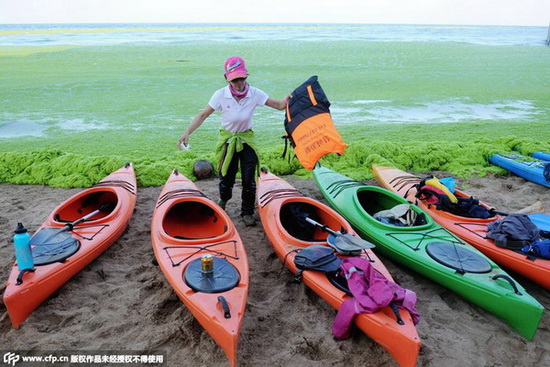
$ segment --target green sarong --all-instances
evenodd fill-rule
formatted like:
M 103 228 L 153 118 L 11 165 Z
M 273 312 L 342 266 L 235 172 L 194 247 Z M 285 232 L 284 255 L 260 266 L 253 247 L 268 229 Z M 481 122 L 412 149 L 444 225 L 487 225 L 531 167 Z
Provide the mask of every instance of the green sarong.
M 243 143 L 247 144 L 256 151 L 254 131 L 250 130 L 238 133 L 232 133 L 223 128 L 221 128 L 215 151 L 215 156 L 218 163 L 218 171 L 222 176 L 226 175 L 231 161 L 235 153 L 237 153 L 243 150 Z M 259 176 L 259 164 L 256 168 L 257 174 Z

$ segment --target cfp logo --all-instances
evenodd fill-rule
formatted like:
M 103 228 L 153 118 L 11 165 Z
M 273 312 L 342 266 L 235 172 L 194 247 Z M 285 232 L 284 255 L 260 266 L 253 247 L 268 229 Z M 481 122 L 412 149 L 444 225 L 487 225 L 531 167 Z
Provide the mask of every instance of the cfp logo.
M 6 353 L 5 353 L 3 357 L 3 362 L 9 365 L 15 366 L 16 363 L 20 360 L 20 356 L 17 354 L 10 352 Z

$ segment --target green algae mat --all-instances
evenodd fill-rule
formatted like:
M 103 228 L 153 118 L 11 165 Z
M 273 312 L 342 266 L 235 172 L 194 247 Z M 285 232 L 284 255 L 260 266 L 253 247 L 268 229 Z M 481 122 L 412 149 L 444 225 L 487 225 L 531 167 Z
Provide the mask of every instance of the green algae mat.
M 527 154 L 537 150 L 550 151 L 550 67 L 547 47 L 474 45 L 463 43 L 439 43 L 340 41 L 277 41 L 192 42 L 144 45 L 74 46 L 0 46 L 0 182 L 20 184 L 41 184 L 64 187 L 90 186 L 128 160 L 134 163 L 140 186 L 162 185 L 173 167 L 190 177 L 192 163 L 198 159 L 213 159 L 212 149 L 219 127 L 219 115 L 212 115 L 190 138 L 190 152 L 177 151 L 175 144 L 195 114 L 202 110 L 215 90 L 225 85 L 221 66 L 227 56 L 240 55 L 247 60 L 251 84 L 262 89 L 274 98 L 281 99 L 312 75 L 317 75 L 332 104 L 331 109 L 335 124 L 349 146 L 343 157 L 328 156 L 323 163 L 355 179 L 371 178 L 370 164 L 392 165 L 401 169 L 415 171 L 447 170 L 458 176 L 483 175 L 488 172 L 505 173 L 502 169 L 487 163 L 487 157 L 494 153 L 504 153 L 514 150 Z M 259 106 L 255 116 L 255 127 L 260 143 L 260 161 L 276 174 L 310 175 L 295 160 L 281 159 L 284 146 L 283 112 Z

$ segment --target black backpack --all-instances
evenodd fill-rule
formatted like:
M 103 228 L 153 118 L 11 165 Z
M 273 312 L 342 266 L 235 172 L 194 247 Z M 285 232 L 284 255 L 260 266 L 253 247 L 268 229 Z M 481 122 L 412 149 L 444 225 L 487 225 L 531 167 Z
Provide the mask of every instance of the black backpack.
M 330 247 L 319 245 L 311 245 L 301 250 L 295 257 L 294 262 L 299 270 L 295 280 L 300 283 L 301 279 L 301 274 L 303 270 L 314 270 L 328 273 L 337 271 L 340 267 L 342 260 L 336 256 L 335 251 Z

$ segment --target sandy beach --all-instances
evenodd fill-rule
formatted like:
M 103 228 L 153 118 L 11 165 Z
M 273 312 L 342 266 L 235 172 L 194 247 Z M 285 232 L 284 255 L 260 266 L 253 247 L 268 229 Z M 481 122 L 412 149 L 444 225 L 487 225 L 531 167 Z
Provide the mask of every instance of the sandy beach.
M 4 304 L 0 303 L 0 348 L 3 352 L 44 351 L 133 351 L 137 354 L 148 354 L 153 351 L 166 351 L 165 366 L 229 366 L 222 351 L 178 299 L 158 267 L 154 264 L 150 236 L 150 221 L 161 187 L 139 188 L 136 209 L 127 231 L 114 245 L 68 282 L 38 308 L 18 330 L 12 328 Z M 330 333 L 335 310 L 304 286 L 290 283 L 292 276 L 286 270 L 281 272 L 281 263 L 274 254 L 260 224 L 255 227 L 245 227 L 239 217 L 240 201 L 237 197 L 228 203 L 227 211 L 234 221 L 247 249 L 251 272 L 248 305 L 242 328 L 238 353 L 240 366 L 398 366 L 389 354 L 365 335 L 356 330 L 352 339 L 336 342 Z M 381 257 L 397 283 L 416 292 L 418 297 L 417 307 L 423 317 L 417 327 L 422 343 L 418 366 L 550 366 L 550 315 L 545 312 L 534 340 L 526 340 L 490 313 L 466 301 L 450 291 L 415 273 Z M 57 205 L 81 189 L 62 189 L 50 187 L 0 184 L 0 234 L 0 277 L 2 294 L 14 259 L 12 234 L 17 222 L 23 222 L 33 233 Z M 458 186 L 500 210 L 514 212 L 540 201 L 546 208 L 541 211 L 549 214 L 548 189 L 514 176 L 497 177 L 490 175 L 484 178 L 458 179 Z M 544 307 L 550 307 L 550 292 L 518 275 L 511 273 Z M 321 195 L 311 179 L 285 178 L 306 195 L 322 200 Z M 196 182 L 197 186 L 210 198 L 217 199 L 217 178 Z M 240 188 L 237 184 L 234 194 L 240 197 Z

